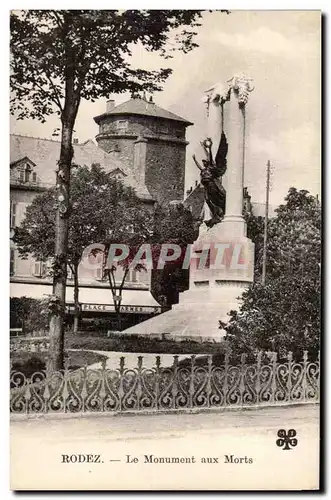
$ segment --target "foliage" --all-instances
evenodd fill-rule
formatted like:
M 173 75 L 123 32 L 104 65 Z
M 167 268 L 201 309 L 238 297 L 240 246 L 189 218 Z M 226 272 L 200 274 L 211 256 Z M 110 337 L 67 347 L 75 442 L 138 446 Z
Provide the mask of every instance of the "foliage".
M 259 279 L 261 275 L 262 271 L 262 258 L 263 252 L 264 230 L 264 218 L 261 216 L 255 216 L 252 212 L 247 212 L 244 217 L 246 222 L 247 228 L 247 237 L 252 240 L 255 246 L 254 249 L 254 263 L 255 261 L 254 269 L 255 279 Z
M 241 352 L 253 352 L 257 350 L 271 350 L 280 353 L 291 351 L 296 355 L 301 355 L 304 349 L 315 355 L 319 348 L 320 324 L 320 304 L 321 282 L 320 270 L 321 248 L 321 207 L 317 199 L 304 190 L 290 189 L 283 204 L 276 210 L 277 216 L 268 222 L 267 266 L 266 285 L 262 285 L 257 279 L 243 295 L 242 305 L 239 312 L 231 311 L 229 324 L 224 327 L 227 333 L 225 338 L 233 350 Z
M 33 355 L 25 356 L 26 353 L 24 351 L 24 355 L 16 355 L 12 360 L 12 365 L 11 369 L 18 372 L 23 373 L 25 377 L 30 378 L 35 372 L 39 372 L 45 370 L 46 366 L 45 361 L 41 355 Z
M 71 179 L 71 213 L 69 229 L 67 261 L 74 275 L 76 312 L 79 313 L 79 301 L 78 288 L 79 266 L 83 256 L 86 257 L 84 250 L 95 243 L 102 243 L 105 249 L 103 253 L 104 275 L 108 279 L 113 296 L 120 297 L 115 303 L 118 314 L 120 309 L 122 292 L 128 272 L 132 268 L 138 272 L 147 267 L 140 263 L 132 266 L 134 258 L 140 246 L 146 243 L 151 244 L 154 265 L 158 260 L 162 243 L 174 243 L 180 245 L 183 250 L 179 259 L 166 265 L 162 273 L 163 287 L 166 287 L 166 282 L 174 276 L 181 283 L 180 266 L 187 244 L 193 242 L 196 236 L 191 213 L 181 205 L 155 206 L 148 205 L 138 198 L 134 191 L 107 173 L 98 165 L 92 165 L 91 169 L 85 167 L 78 167 L 73 171 Z M 34 199 L 32 203 L 27 209 L 25 218 L 20 227 L 15 228 L 13 239 L 22 257 L 27 258 L 29 254 L 42 261 L 52 260 L 54 256 L 55 220 L 56 216 L 56 189 L 52 188 Z M 126 244 L 130 250 L 129 256 L 118 262 L 123 272 L 119 282 L 117 266 L 107 266 L 109 248 L 115 244 Z M 95 254 L 100 253 L 96 249 Z
M 103 170 L 99 165 L 92 165 L 91 169 L 85 166 L 76 168 L 73 172 L 71 180 L 71 212 L 68 241 L 67 262 L 74 276 L 76 316 L 79 312 L 79 298 L 78 291 L 79 265 L 84 254 L 84 250 L 92 244 L 101 242 L 107 238 L 109 234 L 115 232 L 120 237 L 123 233 L 126 222 L 135 224 L 135 231 L 142 231 L 143 226 L 140 222 L 146 210 L 141 207 L 142 203 L 131 188 L 125 186 Z M 54 262 L 54 247 L 56 212 L 56 188 L 52 188 L 41 195 L 36 197 L 26 211 L 26 215 L 20 227 L 15 228 L 13 239 L 17 246 L 20 255 L 26 259 L 30 253 L 37 259 L 43 261 L 49 260 Z M 50 274 L 54 273 L 54 265 L 51 265 Z M 139 208 L 140 218 L 134 213 Z
M 47 357 L 47 352 L 40 352 L 36 354 L 24 351 L 16 351 L 11 354 L 11 370 L 23 373 L 28 378 L 36 372 L 39 372 L 46 369 Z M 70 351 L 68 354 L 70 360 L 69 369 L 72 370 L 92 364 L 104 361 L 108 357 L 93 352 L 76 350 L 78 351 Z
M 16 297 L 10 297 L 10 328 L 22 328 L 24 333 L 43 332 L 48 329 L 48 321 L 49 321 L 46 301 L 25 297 L 18 298 Z
M 178 50 L 188 52 L 198 45 L 194 42 L 195 27 L 199 26 L 200 11 L 188 10 L 27 10 L 11 12 L 11 87 L 14 93 L 12 100 L 12 112 L 22 119 L 29 117 L 45 121 L 47 116 L 56 112 L 63 120 L 76 113 L 81 99 L 95 100 L 113 93 L 149 91 L 153 92 L 161 89 L 161 85 L 171 73 L 171 69 L 165 67 L 153 72 L 133 67 L 130 58 L 133 46 L 138 44 L 148 51 L 153 52 L 164 58 L 172 57 L 173 51 Z
M 155 298 L 161 303 L 164 301 L 164 305 L 170 306 L 178 302 L 179 293 L 188 289 L 189 283 L 189 270 L 182 269 L 182 265 L 188 244 L 192 244 L 198 236 L 198 231 L 191 212 L 181 204 L 158 207 L 155 217 L 155 229 L 153 238 L 156 245 L 159 243 L 173 243 L 181 246 L 181 253 L 178 258 L 165 264 L 164 269 L 153 269 L 152 276 L 152 292 Z M 155 258 L 159 258 L 159 251 L 155 254 Z
M 54 244 L 55 230 L 54 232 L 56 207 L 56 192 L 55 188 L 51 188 L 40 195 L 35 197 L 30 205 L 26 207 L 25 217 L 20 226 L 15 228 L 14 234 L 12 240 L 16 243 L 19 253 L 22 258 L 27 258 L 30 253 L 36 260 L 46 262 L 48 258 L 53 257 L 55 252 Z
M 120 206 L 121 212 L 125 209 L 125 204 L 128 199 L 134 200 L 139 203 L 133 190 L 125 186 L 103 170 L 99 165 L 95 164 L 90 168 L 84 166 L 76 168 L 73 172 L 71 178 L 71 214 L 69 230 L 67 261 L 73 272 L 81 260 L 84 249 L 93 243 L 103 241 L 115 224 L 119 225 L 121 221 L 115 221 Z M 17 245 L 21 257 L 26 258 L 30 253 L 38 260 L 45 261 L 53 257 L 55 252 L 54 246 L 56 209 L 56 188 L 51 188 L 41 195 L 37 196 L 27 208 L 25 217 L 20 227 L 16 227 L 13 240 Z
M 166 263 L 163 270 L 153 271 L 154 291 L 157 298 L 163 294 L 162 282 L 169 282 L 172 275 L 180 275 L 181 263 L 185 254 L 186 245 L 193 242 L 196 235 L 192 215 L 182 204 L 165 206 L 157 204 L 152 208 L 140 203 L 138 207 L 135 199 L 126 199 L 123 209 L 116 207 L 120 212 L 116 217 L 117 223 L 112 228 L 111 234 L 104 240 L 105 248 L 104 256 L 105 268 L 105 274 L 108 278 L 113 295 L 116 310 L 119 315 L 122 297 L 122 292 L 127 274 L 130 270 L 145 271 L 151 268 L 155 270 L 160 259 L 161 245 L 166 243 L 179 245 L 182 249 L 181 255 L 176 260 Z M 111 265 L 109 257 L 111 246 L 118 244 L 126 244 L 130 250 L 128 256 Z M 147 253 L 140 253 L 141 259 L 137 258 L 142 246 L 147 244 L 150 251 L 150 262 Z M 116 274 L 118 267 L 122 267 L 123 275 L 121 282 L 116 282 Z
M 66 265 L 70 195 L 70 177 L 73 154 L 72 140 L 74 127 L 81 99 L 94 100 L 101 97 L 107 97 L 112 93 L 151 91 L 160 90 L 162 84 L 171 73 L 169 67 L 153 71 L 133 67 L 130 59 L 132 47 L 136 44 L 165 58 L 170 57 L 173 50 L 189 51 L 196 46 L 193 40 L 195 33 L 191 28 L 200 25 L 196 22 L 201 16 L 200 11 L 184 10 L 24 10 L 10 12 L 10 41 L 11 59 L 10 63 L 11 111 L 18 119 L 33 118 L 44 123 L 49 115 L 57 112 L 61 121 L 61 147 L 57 173 L 58 201 L 55 237 L 55 253 L 54 294 L 60 298 L 60 310 L 50 315 L 50 335 L 52 347 L 52 365 L 54 370 L 63 368 L 63 322 L 65 306 L 63 298 L 66 284 Z
M 285 199 L 286 203 L 279 206 L 276 211 L 277 215 L 268 226 L 267 265 L 267 274 L 271 277 L 277 277 L 283 274 L 292 273 L 304 275 L 306 274 L 320 277 L 321 231 L 321 207 L 319 201 L 305 190 L 298 191 L 294 188 L 290 188 L 288 195 Z
M 164 353 L 169 354 L 218 354 L 223 351 L 222 346 L 218 343 L 207 342 L 203 343 L 191 341 L 184 341 L 178 342 L 165 339 L 159 339 L 143 337 L 138 335 L 127 335 L 114 334 L 110 338 L 90 336 L 73 335 L 71 334 L 67 336 L 65 341 L 66 349 L 81 349 L 118 352 L 124 353 L 128 352 L 145 353 L 152 353 L 156 355 Z

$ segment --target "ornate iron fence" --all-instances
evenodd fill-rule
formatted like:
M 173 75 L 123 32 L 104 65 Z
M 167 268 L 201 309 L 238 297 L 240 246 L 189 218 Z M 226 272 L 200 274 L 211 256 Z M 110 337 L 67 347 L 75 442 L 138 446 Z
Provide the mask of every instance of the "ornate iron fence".
M 68 367 L 62 372 L 36 372 L 29 379 L 21 372 L 11 372 L 11 413 L 87 412 L 116 412 L 162 410 L 184 410 L 305 403 L 319 401 L 319 389 L 320 367 L 319 359 L 309 362 L 306 350 L 301 362 L 294 360 L 290 352 L 285 360 L 277 361 L 277 353 L 258 353 L 254 361 L 248 364 L 246 356 L 242 355 L 239 364 L 231 364 L 229 356 L 225 356 L 224 363 L 218 366 L 214 364 L 212 355 L 201 357 L 192 356 L 180 362 L 176 355 L 172 366 L 162 368 L 159 355 L 153 368 L 143 367 L 143 356 L 138 356 L 137 368 L 125 368 L 125 357 L 120 357 L 118 369 L 107 369 L 105 362 L 100 370 L 86 367 L 69 372 Z

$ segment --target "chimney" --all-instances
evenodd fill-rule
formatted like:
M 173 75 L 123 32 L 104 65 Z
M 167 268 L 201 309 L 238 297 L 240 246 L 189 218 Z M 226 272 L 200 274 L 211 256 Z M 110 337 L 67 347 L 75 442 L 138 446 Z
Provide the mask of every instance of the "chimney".
M 78 138 L 74 138 L 73 140 L 73 144 L 78 144 Z
M 106 104 L 106 112 L 109 112 L 113 110 L 115 106 L 115 100 L 108 100 Z

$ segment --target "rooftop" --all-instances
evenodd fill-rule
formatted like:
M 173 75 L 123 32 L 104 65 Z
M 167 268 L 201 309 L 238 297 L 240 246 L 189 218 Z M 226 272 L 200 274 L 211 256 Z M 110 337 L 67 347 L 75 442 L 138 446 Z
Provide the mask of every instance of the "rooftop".
M 186 126 L 193 125 L 193 123 L 173 113 L 158 106 L 152 101 L 148 101 L 144 98 L 140 98 L 134 97 L 129 100 L 98 116 L 94 117 L 95 122 L 99 124 L 102 119 L 109 116 L 120 115 L 140 115 L 153 117 L 176 121 L 185 124 Z
M 10 134 L 10 164 L 13 168 L 15 163 L 26 157 L 35 164 L 34 170 L 37 174 L 38 178 L 38 183 L 50 187 L 55 185 L 57 164 L 60 153 L 60 141 L 36 137 Z M 97 146 L 91 139 L 85 142 L 78 144 L 73 144 L 74 154 L 73 162 L 77 165 L 90 167 L 94 163 L 98 163 L 107 172 L 112 172 L 118 170 L 122 171 L 125 175 L 123 182 L 135 189 L 138 196 L 147 200 L 152 198 L 146 186 L 138 183 L 132 174 L 126 167 L 120 159 L 116 158 L 110 153 L 107 153 Z

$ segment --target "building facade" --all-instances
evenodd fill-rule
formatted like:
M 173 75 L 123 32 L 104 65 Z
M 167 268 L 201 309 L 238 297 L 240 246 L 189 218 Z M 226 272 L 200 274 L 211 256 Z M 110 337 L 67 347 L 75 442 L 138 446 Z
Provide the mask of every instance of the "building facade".
M 158 202 L 167 203 L 174 200 L 184 200 L 185 151 L 186 147 L 185 128 L 191 123 L 143 99 L 135 98 L 117 107 L 112 107 L 112 113 L 109 117 L 109 102 L 107 113 L 94 119 L 99 123 L 98 146 L 91 140 L 81 144 L 74 140 L 74 164 L 88 167 L 96 163 L 125 184 L 135 189 L 138 196 L 147 204 Z M 60 141 L 15 135 L 11 135 L 10 150 L 10 223 L 11 231 L 23 221 L 27 207 L 34 198 L 55 184 L 57 163 L 60 152 Z M 102 263 L 96 263 L 92 268 L 82 261 L 79 268 L 79 294 L 82 319 L 87 324 L 98 318 L 102 318 L 109 322 L 109 329 L 115 329 L 116 317 L 112 296 L 108 283 L 102 279 Z M 10 297 L 46 298 L 52 291 L 52 281 L 46 264 L 35 260 L 31 255 L 26 259 L 21 258 L 12 240 L 10 246 Z M 151 271 L 131 272 L 127 276 L 122 295 L 122 328 L 126 328 L 163 311 L 160 305 L 150 293 Z M 69 323 L 73 312 L 73 277 L 68 269 L 66 298 Z M 117 274 L 120 283 L 122 276 L 120 268 Z M 121 121 L 125 121 L 125 133 L 122 127 Z
M 93 118 L 99 126 L 99 133 L 96 138 L 99 147 L 121 161 L 130 168 L 139 183 L 145 184 L 153 199 L 161 203 L 167 203 L 171 201 L 183 201 L 184 193 L 186 150 L 187 143 L 186 138 L 186 128 L 192 123 L 176 115 L 157 106 L 153 101 L 142 98 L 134 98 L 116 107 L 114 101 L 108 101 L 106 113 Z

